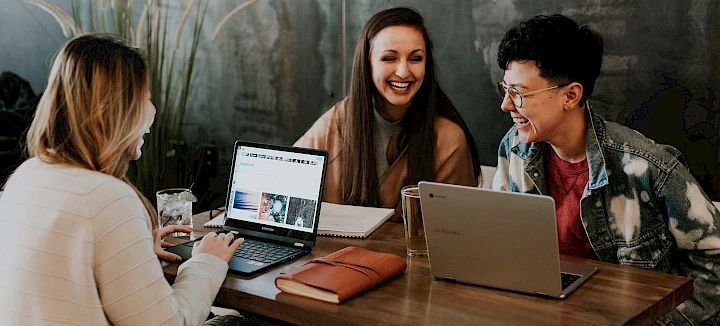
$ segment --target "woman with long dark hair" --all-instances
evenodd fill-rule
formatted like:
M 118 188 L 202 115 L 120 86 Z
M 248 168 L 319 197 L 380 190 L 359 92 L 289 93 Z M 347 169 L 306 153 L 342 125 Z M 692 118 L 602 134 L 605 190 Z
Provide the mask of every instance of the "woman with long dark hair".
M 401 187 L 424 180 L 464 185 L 477 186 L 479 169 L 478 154 L 472 136 L 460 115 L 438 84 L 433 52 L 433 45 L 421 15 L 413 9 L 401 7 L 385 10 L 376 14 L 366 23 L 356 47 L 349 94 L 335 104 L 296 142 L 295 146 L 324 149 L 329 151 L 329 162 L 323 201 L 345 204 L 396 208 L 395 221 L 400 220 L 399 208 Z

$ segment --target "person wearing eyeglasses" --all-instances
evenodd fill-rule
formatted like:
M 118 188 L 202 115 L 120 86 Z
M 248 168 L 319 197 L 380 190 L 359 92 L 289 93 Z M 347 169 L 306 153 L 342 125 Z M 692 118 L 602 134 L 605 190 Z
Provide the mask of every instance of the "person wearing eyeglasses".
M 655 323 L 665 325 L 720 324 L 720 214 L 688 169 L 681 153 L 673 147 L 656 143 L 634 130 L 604 119 L 593 111 L 588 101 L 601 68 L 604 42 L 598 33 L 561 15 L 535 17 L 509 30 L 499 46 L 498 63 L 505 73 L 498 86 L 502 99 L 501 109 L 509 114 L 514 123 L 499 145 L 498 166 L 491 185 L 492 189 L 553 196 L 555 200 L 560 253 L 618 264 L 682 275 L 694 279 L 693 296 Z

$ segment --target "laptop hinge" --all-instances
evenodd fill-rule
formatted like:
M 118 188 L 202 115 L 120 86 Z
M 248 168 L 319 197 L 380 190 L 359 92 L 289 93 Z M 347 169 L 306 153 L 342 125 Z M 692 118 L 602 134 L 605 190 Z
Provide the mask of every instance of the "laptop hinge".
M 304 245 L 305 244 L 301 243 L 296 242 L 295 244 L 294 242 L 294 246 L 299 247 L 304 247 Z

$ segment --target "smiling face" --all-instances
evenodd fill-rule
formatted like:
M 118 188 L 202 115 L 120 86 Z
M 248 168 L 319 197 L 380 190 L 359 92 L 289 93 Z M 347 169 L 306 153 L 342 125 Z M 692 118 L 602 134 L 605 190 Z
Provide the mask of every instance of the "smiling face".
M 516 108 L 509 96 L 505 96 L 501 105 L 502 110 L 510 113 L 521 141 L 525 143 L 547 141 L 551 143 L 561 135 L 566 121 L 564 114 L 564 102 L 566 98 L 562 87 L 545 91 L 523 97 L 522 108 Z M 540 76 L 540 71 L 535 62 L 527 59 L 527 61 L 511 61 L 505 71 L 503 80 L 506 85 L 513 86 L 522 94 L 554 86 L 546 79 Z
M 144 143 L 143 135 L 150 132 L 150 127 L 153 123 L 156 112 L 156 109 L 151 101 L 149 89 L 146 92 L 146 98 L 145 117 L 144 121 L 148 124 L 143 130 L 144 131 L 142 134 L 138 135 L 136 140 L 132 142 L 132 143 L 128 149 L 128 153 L 132 160 L 136 160 L 140 158 L 142 154 L 142 150 L 141 149 Z
M 421 86 L 425 75 L 426 57 L 426 46 L 422 33 L 413 27 L 405 26 L 391 26 L 380 31 L 371 41 L 370 59 L 373 83 L 383 98 L 383 104 L 380 113 L 387 119 L 393 121 L 399 120 L 407 110 L 413 98 Z

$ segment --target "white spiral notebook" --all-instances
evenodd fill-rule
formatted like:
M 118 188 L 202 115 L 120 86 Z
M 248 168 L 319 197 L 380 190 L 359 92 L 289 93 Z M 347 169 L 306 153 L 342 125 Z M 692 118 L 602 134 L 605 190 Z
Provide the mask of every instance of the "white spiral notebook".
M 320 220 L 318 228 L 318 234 L 323 235 L 347 237 L 365 238 L 370 234 L 394 214 L 394 209 L 334 204 L 332 203 L 322 202 Z M 224 214 L 214 210 L 218 215 L 202 225 L 207 228 L 219 228 L 223 226 L 224 220 Z
M 370 234 L 394 214 L 394 209 L 386 208 L 369 207 L 346 205 L 341 205 L 324 202 L 322 203 L 318 234 L 334 236 L 364 238 Z
M 222 227 L 224 223 L 224 209 L 220 210 L 213 210 L 209 213 L 212 215 L 210 216 L 215 215 L 212 219 L 207 222 L 203 224 L 203 227 L 210 228 L 222 228 Z

